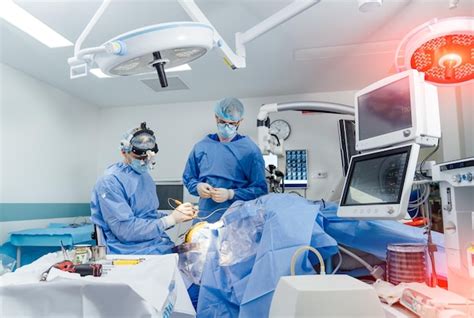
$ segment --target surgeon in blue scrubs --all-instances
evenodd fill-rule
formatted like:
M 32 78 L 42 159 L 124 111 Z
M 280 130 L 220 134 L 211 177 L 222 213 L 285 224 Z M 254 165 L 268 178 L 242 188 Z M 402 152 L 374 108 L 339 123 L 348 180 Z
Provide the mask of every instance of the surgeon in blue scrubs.
M 236 200 L 248 201 L 268 193 L 265 175 L 265 169 L 263 157 L 257 145 L 248 137 L 238 134 L 238 129 L 242 121 L 244 113 L 244 106 L 237 98 L 224 98 L 215 104 L 215 118 L 217 126 L 217 133 L 208 135 L 196 144 L 190 154 L 183 175 L 183 181 L 188 190 L 192 194 L 200 197 L 199 204 L 199 218 L 206 218 L 207 222 L 213 223 L 219 220 L 226 209 Z
M 164 231 L 179 223 L 190 220 L 195 216 L 196 212 L 192 204 L 188 203 L 181 204 L 169 215 L 157 212 L 159 203 L 156 192 L 156 186 L 149 173 L 154 164 L 154 157 L 158 151 L 154 132 L 146 127 L 146 123 L 142 123 L 139 127 L 130 131 L 125 135 L 120 147 L 123 160 L 108 167 L 103 175 L 98 180 L 93 190 L 91 202 L 91 219 L 93 223 L 101 227 L 103 231 L 108 253 L 113 254 L 163 254 L 170 253 L 174 244 Z

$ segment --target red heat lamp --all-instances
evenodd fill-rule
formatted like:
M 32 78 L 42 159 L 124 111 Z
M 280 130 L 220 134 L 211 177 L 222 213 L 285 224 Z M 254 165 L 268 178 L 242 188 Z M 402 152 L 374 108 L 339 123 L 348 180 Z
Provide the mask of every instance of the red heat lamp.
M 425 80 L 439 86 L 453 86 L 469 82 L 474 80 L 474 17 L 456 17 L 441 20 L 435 19 L 428 22 L 416 28 L 406 35 L 397 48 L 395 65 L 398 71 L 403 71 L 409 69 L 415 69 L 425 74 Z M 404 52 L 402 56 L 399 55 L 402 50 Z

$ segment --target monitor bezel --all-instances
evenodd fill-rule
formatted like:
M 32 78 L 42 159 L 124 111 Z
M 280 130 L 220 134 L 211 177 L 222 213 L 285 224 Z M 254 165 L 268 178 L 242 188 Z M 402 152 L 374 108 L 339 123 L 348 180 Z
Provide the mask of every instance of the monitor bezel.
M 407 143 L 415 139 L 421 135 L 422 128 L 422 124 L 419 120 L 424 112 L 425 94 L 425 82 L 423 78 L 423 74 L 415 70 L 409 70 L 404 72 L 395 74 L 378 81 L 355 93 L 355 99 L 356 137 L 356 150 L 361 151 L 386 147 L 398 144 Z M 364 139 L 360 139 L 360 125 L 359 102 L 359 97 L 369 94 L 386 86 L 394 83 L 405 78 L 409 79 L 410 104 L 411 110 L 411 127 L 398 130 Z
M 358 155 L 352 157 L 348 173 L 345 179 L 344 185 L 337 214 L 339 217 L 361 219 L 402 219 L 406 216 L 412 186 L 418 159 L 420 146 L 415 143 L 411 143 L 385 149 L 373 151 Z M 372 158 L 383 156 L 387 154 L 399 153 L 400 148 L 408 152 L 408 162 L 405 168 L 404 180 L 400 198 L 397 203 L 377 203 L 350 205 L 344 205 L 354 168 L 354 162 L 362 158 L 366 158 L 369 156 Z
M 340 205 L 343 206 L 362 206 L 377 205 L 400 204 L 402 196 L 403 188 L 405 181 L 411 154 L 411 145 L 377 152 L 375 152 L 363 155 L 353 156 L 350 165 L 347 175 L 347 185 L 344 189 Z M 363 161 L 375 159 L 403 153 L 407 153 L 403 174 L 403 179 L 401 183 L 401 187 L 399 191 L 397 200 L 393 202 L 360 203 L 356 204 L 346 204 L 345 202 L 349 193 L 350 184 L 350 180 L 352 180 L 353 174 L 357 163 Z

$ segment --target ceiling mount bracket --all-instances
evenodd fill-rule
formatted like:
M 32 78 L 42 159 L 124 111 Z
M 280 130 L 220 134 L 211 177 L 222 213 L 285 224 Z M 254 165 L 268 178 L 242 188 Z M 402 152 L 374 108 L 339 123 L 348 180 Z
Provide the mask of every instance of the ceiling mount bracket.
M 271 16 L 244 32 L 237 32 L 235 35 L 235 43 L 236 53 L 232 50 L 218 32 L 214 28 L 214 40 L 222 55 L 225 61 L 233 70 L 246 67 L 246 55 L 245 44 L 250 42 L 281 24 L 285 23 L 285 22 L 320 2 L 321 0 L 296 0 Z M 207 24 L 212 26 L 212 24 L 196 4 L 194 0 L 178 0 L 179 3 L 190 17 L 193 21 Z
M 238 32 L 235 36 L 236 53 L 230 48 L 193 0 L 177 0 L 182 7 L 194 22 L 176 22 L 153 25 L 128 32 L 120 35 L 106 42 L 100 46 L 83 49 L 81 47 L 84 41 L 103 14 L 112 0 L 104 0 L 75 43 L 74 56 L 67 60 L 70 67 L 70 77 L 75 78 L 87 75 L 88 69 L 97 64 L 103 73 L 109 76 L 129 76 L 157 72 L 162 86 L 166 87 L 165 63 L 168 68 L 182 65 L 192 61 L 202 56 L 208 51 L 216 47 L 220 50 L 225 62 L 231 69 L 246 68 L 245 44 L 250 42 L 281 24 L 320 2 L 322 0 L 295 0 L 285 7 L 245 32 Z M 156 63 L 155 60 L 169 60 L 166 63 L 162 62 Z M 156 53 L 161 56 L 156 58 Z

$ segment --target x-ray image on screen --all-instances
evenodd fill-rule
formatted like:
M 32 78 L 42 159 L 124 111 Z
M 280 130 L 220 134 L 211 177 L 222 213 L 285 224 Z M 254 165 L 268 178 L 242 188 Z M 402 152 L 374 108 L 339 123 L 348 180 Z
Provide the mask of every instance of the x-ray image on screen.
M 355 157 L 348 181 L 349 185 L 344 196 L 343 205 L 391 204 L 399 203 L 405 179 L 409 156 L 407 152 L 403 152 L 380 157 L 360 159 Z
M 387 85 L 371 92 L 358 97 L 359 129 L 359 139 L 362 140 L 404 129 L 412 127 L 410 91 L 410 85 L 409 78 L 407 77 Z

